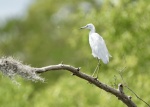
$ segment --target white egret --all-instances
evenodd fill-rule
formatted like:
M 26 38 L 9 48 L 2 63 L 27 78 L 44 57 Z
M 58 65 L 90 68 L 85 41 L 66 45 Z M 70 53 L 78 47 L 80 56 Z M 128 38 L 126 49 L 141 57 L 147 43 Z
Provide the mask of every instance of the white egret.
M 94 75 L 97 70 L 98 67 L 99 69 L 100 63 L 100 58 L 104 64 L 107 64 L 109 61 L 109 57 L 111 57 L 111 55 L 109 53 L 104 40 L 99 34 L 95 32 L 95 28 L 93 24 L 91 23 L 89 24 L 88 24 L 85 26 L 81 27 L 81 29 L 88 29 L 90 30 L 89 35 L 89 43 L 92 50 L 92 55 L 99 60 L 98 63 L 98 64 L 92 76 L 94 76 Z

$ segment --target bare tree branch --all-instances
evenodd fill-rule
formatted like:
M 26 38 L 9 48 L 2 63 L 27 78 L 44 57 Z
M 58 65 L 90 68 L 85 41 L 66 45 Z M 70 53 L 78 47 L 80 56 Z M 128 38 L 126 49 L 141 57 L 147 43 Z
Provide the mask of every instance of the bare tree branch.
M 125 104 L 129 107 L 137 107 L 131 100 L 131 98 L 124 94 L 122 89 L 121 91 L 113 88 L 101 82 L 97 79 L 82 72 L 80 72 L 80 68 L 76 68 L 72 66 L 63 64 L 59 64 L 57 65 L 53 65 L 40 68 L 34 68 L 34 72 L 41 73 L 48 72 L 46 71 L 61 70 L 65 70 L 69 71 L 73 73 L 73 75 L 75 75 L 83 79 L 88 81 L 98 87 L 106 91 L 107 92 L 108 92 L 114 95 Z M 118 89 L 120 89 L 120 86 L 119 84 Z M 122 88 L 124 86 L 122 85 L 121 85 Z
M 43 73 L 48 71 L 61 70 L 65 70 L 69 71 L 78 77 L 90 82 L 92 84 L 93 84 L 103 90 L 114 95 L 125 104 L 129 107 L 137 107 L 135 103 L 132 101 L 130 96 L 125 95 L 125 93 L 123 91 L 123 85 L 121 84 L 118 85 L 118 89 L 115 89 L 109 86 L 108 85 L 101 82 L 96 78 L 95 78 L 80 71 L 80 68 L 76 68 L 72 66 L 64 64 L 52 65 L 40 68 L 34 68 L 27 65 L 22 64 L 20 61 L 13 59 L 15 58 L 9 57 L 4 57 L 0 59 L 0 71 L 2 71 L 2 73 L 10 77 L 14 77 L 15 75 L 19 75 L 24 78 L 26 78 L 32 80 L 43 80 L 42 78 L 38 76 L 38 74 Z

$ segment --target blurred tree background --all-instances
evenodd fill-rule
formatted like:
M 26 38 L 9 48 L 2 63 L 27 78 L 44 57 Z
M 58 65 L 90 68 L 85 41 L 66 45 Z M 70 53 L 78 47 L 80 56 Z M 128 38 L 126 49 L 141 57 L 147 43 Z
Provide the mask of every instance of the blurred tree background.
M 97 31 L 105 40 L 110 53 L 113 57 L 110 59 L 110 63 L 107 65 L 102 64 L 99 75 L 99 80 L 116 88 L 118 87 L 115 84 L 122 82 L 118 72 L 122 71 L 124 79 L 129 87 L 135 91 L 139 96 L 149 103 L 150 103 L 150 98 L 149 96 L 150 92 L 149 88 L 150 84 L 150 77 L 149 79 L 150 72 L 149 68 L 150 64 L 150 47 L 149 49 L 150 39 L 149 35 L 150 33 L 150 9 L 149 0 L 92 0 L 79 0 L 81 1 L 73 0 L 37 0 L 30 8 L 26 17 L 22 19 L 12 19 L 2 28 L 0 28 L 0 56 L 13 56 L 34 67 L 40 67 L 54 64 L 58 64 L 62 61 L 67 64 L 82 68 L 81 70 L 91 75 L 97 63 L 97 60 L 93 58 L 88 41 L 88 35 L 89 31 L 85 30 L 80 30 L 79 28 L 89 23 L 93 23 L 95 26 Z M 114 96 L 113 96 L 74 76 L 71 76 L 69 72 L 56 71 L 52 72 L 48 72 L 40 76 L 46 78 L 45 83 L 27 81 L 18 77 L 18 80 L 21 84 L 20 88 L 15 85 L 7 78 L 0 74 L 0 103 L 1 107 L 110 107 L 125 107 L 125 105 Z M 132 100 L 140 107 L 146 107 L 146 105 L 136 98 L 129 90 L 125 89 L 126 94 L 132 96 Z

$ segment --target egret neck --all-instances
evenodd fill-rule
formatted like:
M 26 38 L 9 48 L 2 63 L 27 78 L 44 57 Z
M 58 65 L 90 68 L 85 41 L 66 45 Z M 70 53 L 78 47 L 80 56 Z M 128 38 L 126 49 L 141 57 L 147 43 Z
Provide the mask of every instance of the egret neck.
M 95 27 L 93 25 L 90 29 L 89 35 L 93 33 L 95 33 Z

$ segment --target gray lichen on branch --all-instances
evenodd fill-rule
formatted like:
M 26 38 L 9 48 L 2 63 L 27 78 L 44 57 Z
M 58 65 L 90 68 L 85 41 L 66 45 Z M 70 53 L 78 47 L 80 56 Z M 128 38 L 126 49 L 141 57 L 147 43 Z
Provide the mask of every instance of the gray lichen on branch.
M 17 60 L 12 57 L 2 57 L 0 60 L 0 71 L 6 76 L 7 76 L 11 79 L 17 83 L 17 80 L 16 82 L 15 78 L 17 75 L 22 77 L 28 80 L 37 81 L 43 81 L 45 80 L 38 75 L 40 74 L 38 74 L 35 72 L 34 72 L 32 67 L 28 65 L 23 64 L 21 61 Z

